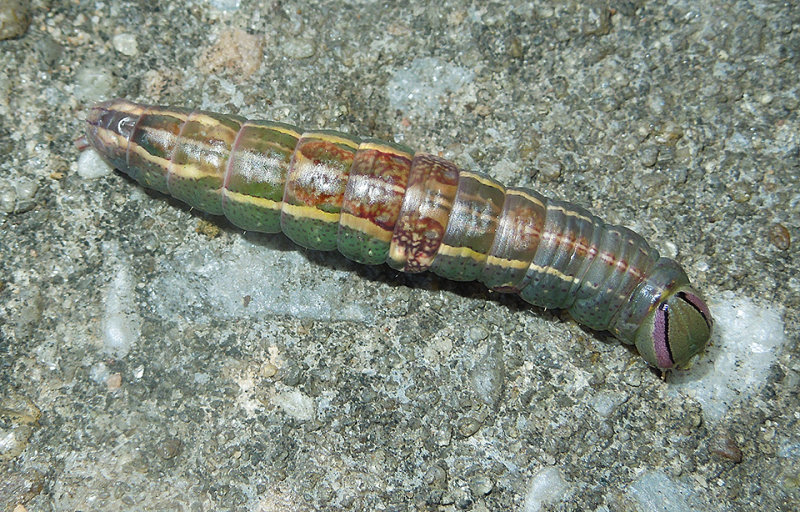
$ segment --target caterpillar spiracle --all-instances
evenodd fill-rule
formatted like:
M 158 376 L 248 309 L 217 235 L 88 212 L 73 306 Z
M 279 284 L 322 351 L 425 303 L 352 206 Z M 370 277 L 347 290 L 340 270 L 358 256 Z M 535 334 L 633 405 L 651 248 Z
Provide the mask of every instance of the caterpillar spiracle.
M 691 286 L 684 270 L 675 260 L 662 257 L 641 236 L 624 227 L 606 223 L 579 206 L 546 197 L 530 189 L 505 187 L 483 173 L 460 169 L 448 160 L 394 143 L 332 131 L 304 131 L 286 124 L 174 107 L 148 106 L 117 98 L 92 106 L 87 118 L 86 140 L 110 164 L 146 187 L 170 195 L 212 215 L 222 215 L 241 229 L 267 233 L 281 232 L 302 247 L 323 251 L 339 250 L 346 258 L 365 264 L 386 264 L 400 271 L 416 273 L 429 270 L 442 277 L 458 281 L 478 280 L 492 290 L 516 293 L 536 307 L 566 309 L 575 320 L 594 330 L 608 330 L 624 343 L 633 344 L 648 363 L 662 370 L 686 367 L 706 347 L 713 323 L 707 304 Z

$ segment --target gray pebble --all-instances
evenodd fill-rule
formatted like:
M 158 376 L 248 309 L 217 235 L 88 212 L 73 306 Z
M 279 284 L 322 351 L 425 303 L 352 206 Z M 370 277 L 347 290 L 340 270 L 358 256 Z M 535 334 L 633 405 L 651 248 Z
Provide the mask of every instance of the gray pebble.
M 484 328 L 480 326 L 476 326 L 471 328 L 470 328 L 468 336 L 470 341 L 474 342 L 478 342 L 484 340 L 489 336 L 489 332 Z
M 640 161 L 644 167 L 653 167 L 656 163 L 659 155 L 658 149 L 654 146 L 647 146 L 642 148 L 640 152 Z
M 34 196 L 38 188 L 38 183 L 32 180 L 26 179 L 21 179 L 16 182 L 15 186 L 17 197 L 19 201 L 24 201 L 31 200 Z
M 296 39 L 287 40 L 281 48 L 286 56 L 293 59 L 304 59 L 312 57 L 315 53 L 316 49 L 313 40 L 305 39 Z
M 0 40 L 10 39 L 23 35 L 27 30 L 31 20 L 28 2 L 24 0 L 0 0 Z
M 505 372 L 503 348 L 501 343 L 496 343 L 489 347 L 483 358 L 477 362 L 470 374 L 470 382 L 479 399 L 488 405 L 495 405 L 501 397 L 505 380 Z
M 17 196 L 16 192 L 14 188 L 6 184 L 0 184 L 0 212 L 8 213 L 12 213 L 15 209 Z
M 447 473 L 446 468 L 439 464 L 433 464 L 427 471 L 424 478 L 425 483 L 432 487 L 444 487 L 446 483 L 447 479 Z
M 180 440 L 176 438 L 166 438 L 156 445 L 156 453 L 161 459 L 168 460 L 174 458 L 181 452 L 182 444 Z
M 473 435 L 480 429 L 481 425 L 481 421 L 471 416 L 466 416 L 460 420 L 458 426 L 458 431 L 461 436 L 465 437 L 469 437 Z
M 475 496 L 483 496 L 487 495 L 493 490 L 494 484 L 491 479 L 484 475 L 476 475 L 475 477 L 471 478 L 469 482 L 469 486 L 471 490 Z
M 536 166 L 539 171 L 540 178 L 546 181 L 552 181 L 557 179 L 561 175 L 563 166 L 561 162 L 550 158 L 541 158 L 536 160 Z

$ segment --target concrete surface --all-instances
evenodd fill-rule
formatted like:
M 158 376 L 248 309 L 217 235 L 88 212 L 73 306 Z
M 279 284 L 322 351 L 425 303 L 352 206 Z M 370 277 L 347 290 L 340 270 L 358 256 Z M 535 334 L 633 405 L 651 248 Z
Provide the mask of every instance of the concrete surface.
M 6 19 L 31 21 L 0 46 L 0 510 L 444 510 L 594 510 L 598 511 L 797 510 L 800 497 L 800 430 L 798 341 L 800 190 L 798 95 L 800 9 L 784 2 L 430 2 L 320 1 L 64 2 L 0 2 Z M 696 372 L 663 381 L 632 352 L 608 336 L 584 330 L 567 317 L 467 284 L 358 266 L 339 256 L 300 250 L 281 236 L 253 236 L 141 188 L 74 148 L 92 102 L 118 96 L 145 102 L 190 106 L 375 136 L 442 154 L 466 168 L 484 170 L 508 185 L 526 186 L 577 203 L 641 233 L 663 253 L 678 259 L 710 301 L 718 323 L 714 346 Z

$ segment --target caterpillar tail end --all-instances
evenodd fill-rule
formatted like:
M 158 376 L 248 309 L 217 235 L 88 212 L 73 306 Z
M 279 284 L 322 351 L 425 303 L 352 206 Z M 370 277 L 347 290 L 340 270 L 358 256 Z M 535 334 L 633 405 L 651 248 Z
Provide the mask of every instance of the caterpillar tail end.
M 109 100 L 95 105 L 91 108 L 87 117 L 85 135 L 75 142 L 80 145 L 93 147 L 108 163 L 120 170 L 127 171 L 126 155 L 130 138 L 137 123 L 144 109 L 142 106 L 125 100 Z

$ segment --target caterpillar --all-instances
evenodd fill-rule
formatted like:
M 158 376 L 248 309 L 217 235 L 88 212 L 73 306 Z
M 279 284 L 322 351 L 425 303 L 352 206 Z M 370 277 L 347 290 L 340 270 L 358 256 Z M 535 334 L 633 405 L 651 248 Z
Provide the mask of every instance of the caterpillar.
M 493 291 L 515 293 L 536 307 L 565 309 L 577 322 L 597 331 L 609 331 L 623 343 L 634 345 L 646 362 L 664 371 L 687 367 L 707 346 L 713 321 L 707 306 L 677 261 L 660 256 L 641 236 L 622 226 L 607 224 L 583 208 L 524 188 L 505 187 L 483 173 L 458 168 L 448 160 L 394 143 L 327 130 L 302 131 L 292 125 L 175 107 L 149 106 L 117 98 L 93 106 L 88 113 L 85 139 L 109 164 L 127 174 L 143 186 L 167 194 L 211 215 L 223 215 L 238 228 L 266 233 L 282 232 L 300 246 L 319 251 L 339 250 L 345 257 L 363 264 L 384 264 L 403 272 L 431 271 L 444 278 L 461 281 L 478 280 Z

